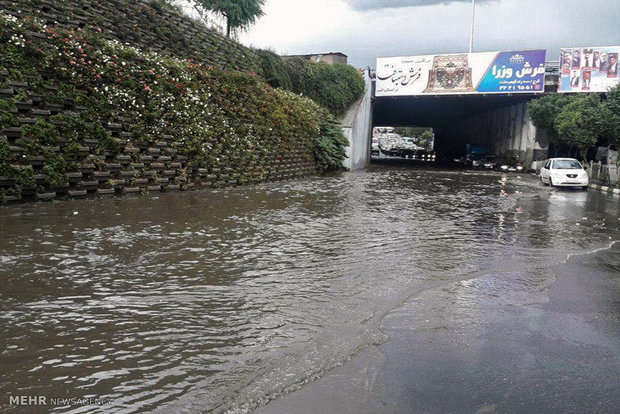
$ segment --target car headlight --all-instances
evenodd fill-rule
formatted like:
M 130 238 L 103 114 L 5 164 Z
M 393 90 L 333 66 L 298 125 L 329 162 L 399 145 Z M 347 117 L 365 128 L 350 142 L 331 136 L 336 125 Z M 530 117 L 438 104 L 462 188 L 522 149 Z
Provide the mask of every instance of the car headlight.
M 507 170 L 508 168 L 508 166 L 506 165 L 502 165 L 500 168 L 503 170 Z

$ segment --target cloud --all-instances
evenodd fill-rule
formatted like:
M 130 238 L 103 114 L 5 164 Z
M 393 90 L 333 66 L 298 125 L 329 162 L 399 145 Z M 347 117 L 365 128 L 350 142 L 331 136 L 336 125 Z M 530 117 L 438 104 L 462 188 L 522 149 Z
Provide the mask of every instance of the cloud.
M 462 2 L 471 3 L 471 0 L 393 0 L 389 1 L 381 0 L 344 0 L 354 9 L 360 11 L 375 10 L 393 8 L 418 7 L 423 6 L 430 6 L 440 4 L 447 4 L 457 2 Z M 492 1 L 494 0 L 478 0 L 478 3 Z

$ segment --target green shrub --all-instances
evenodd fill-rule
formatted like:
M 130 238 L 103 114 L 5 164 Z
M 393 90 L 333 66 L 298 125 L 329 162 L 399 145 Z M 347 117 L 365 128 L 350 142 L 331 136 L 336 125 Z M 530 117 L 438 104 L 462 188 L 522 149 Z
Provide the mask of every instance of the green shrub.
M 341 115 L 363 94 L 365 85 L 363 79 L 357 70 L 349 65 L 339 64 L 330 65 L 322 62 L 316 63 L 299 58 L 288 59 L 288 64 L 292 69 L 293 92 L 300 93 L 312 99 L 329 110 L 335 115 Z
M 333 117 L 329 117 L 327 121 L 321 127 L 321 136 L 316 138 L 314 144 L 314 152 L 317 168 L 320 172 L 324 172 L 336 170 L 340 170 L 343 168 L 342 163 L 346 157 L 345 149 L 349 144 L 343 133 L 341 126 L 337 123 Z
M 11 160 L 11 153 L 10 146 L 6 138 L 0 138 L 0 175 L 6 176 L 8 167 Z
M 43 119 L 39 119 L 32 125 L 25 125 L 22 129 L 22 135 L 24 139 L 38 143 L 42 145 L 46 145 L 51 146 L 56 145 L 59 137 L 58 131 L 56 127 Z
M 60 186 L 65 184 L 68 182 L 68 178 L 66 174 L 67 164 L 63 157 L 51 151 L 45 151 L 45 158 L 43 170 L 42 169 L 43 173 L 47 175 L 49 184 L 53 186 Z
M 17 119 L 13 114 L 6 112 L 0 112 L 0 130 L 4 128 L 7 128 L 19 126 L 19 123 Z
M 20 166 L 18 167 L 12 167 L 10 177 L 16 179 L 16 185 L 18 188 L 29 187 L 35 187 L 34 171 L 31 166 Z
M 292 73 L 292 67 L 285 62 L 282 58 L 273 52 L 266 50 L 258 50 L 256 51 L 261 63 L 262 74 L 267 83 L 271 86 L 277 88 L 282 88 L 288 90 L 293 90 L 293 85 L 291 77 Z
M 13 99 L 0 99 L 0 110 L 7 111 L 11 110 L 15 107 Z

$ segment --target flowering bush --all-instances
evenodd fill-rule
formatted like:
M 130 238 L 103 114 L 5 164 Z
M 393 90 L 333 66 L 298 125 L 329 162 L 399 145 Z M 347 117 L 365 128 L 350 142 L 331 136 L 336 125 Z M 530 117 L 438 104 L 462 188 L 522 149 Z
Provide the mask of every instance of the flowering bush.
M 260 168 L 268 159 L 288 154 L 303 154 L 308 157 L 321 152 L 316 140 L 327 117 L 326 111 L 313 101 L 288 91 L 272 88 L 255 74 L 222 71 L 209 66 L 164 56 L 102 38 L 97 31 L 50 29 L 32 17 L 20 20 L 0 13 L 0 65 L 18 73 L 51 71 L 60 83 L 58 104 L 72 99 L 84 109 L 80 114 L 55 118 L 63 123 L 58 128 L 62 137 L 72 143 L 87 139 L 97 139 L 102 154 L 112 156 L 120 150 L 119 145 L 102 126 L 111 123 L 122 123 L 125 130 L 133 134 L 133 141 L 153 142 L 167 136 L 173 136 L 176 148 L 197 166 L 210 166 L 223 157 L 240 166 L 254 160 Z M 59 139 L 57 128 L 43 120 L 33 126 L 24 128 L 22 142 L 31 156 L 42 151 L 41 145 L 53 145 Z M 58 168 L 63 174 L 69 167 L 53 156 L 47 156 Z M 32 32 L 44 34 L 46 38 L 41 40 L 32 36 Z M 59 185 L 63 180 L 59 177 L 56 181 Z

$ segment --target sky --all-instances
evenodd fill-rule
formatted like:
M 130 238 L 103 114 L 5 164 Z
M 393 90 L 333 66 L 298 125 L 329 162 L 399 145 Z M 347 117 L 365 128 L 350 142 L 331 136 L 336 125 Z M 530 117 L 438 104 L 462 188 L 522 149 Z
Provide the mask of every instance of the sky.
M 349 63 L 357 67 L 375 66 L 376 57 L 468 52 L 471 21 L 471 0 L 265 0 L 265 16 L 239 38 L 244 45 L 270 49 L 282 54 L 307 54 L 339 51 L 349 55 Z M 528 49 L 548 49 L 548 60 L 556 60 L 560 47 L 597 46 L 620 46 L 620 0 L 476 0 L 476 15 L 474 52 Z

